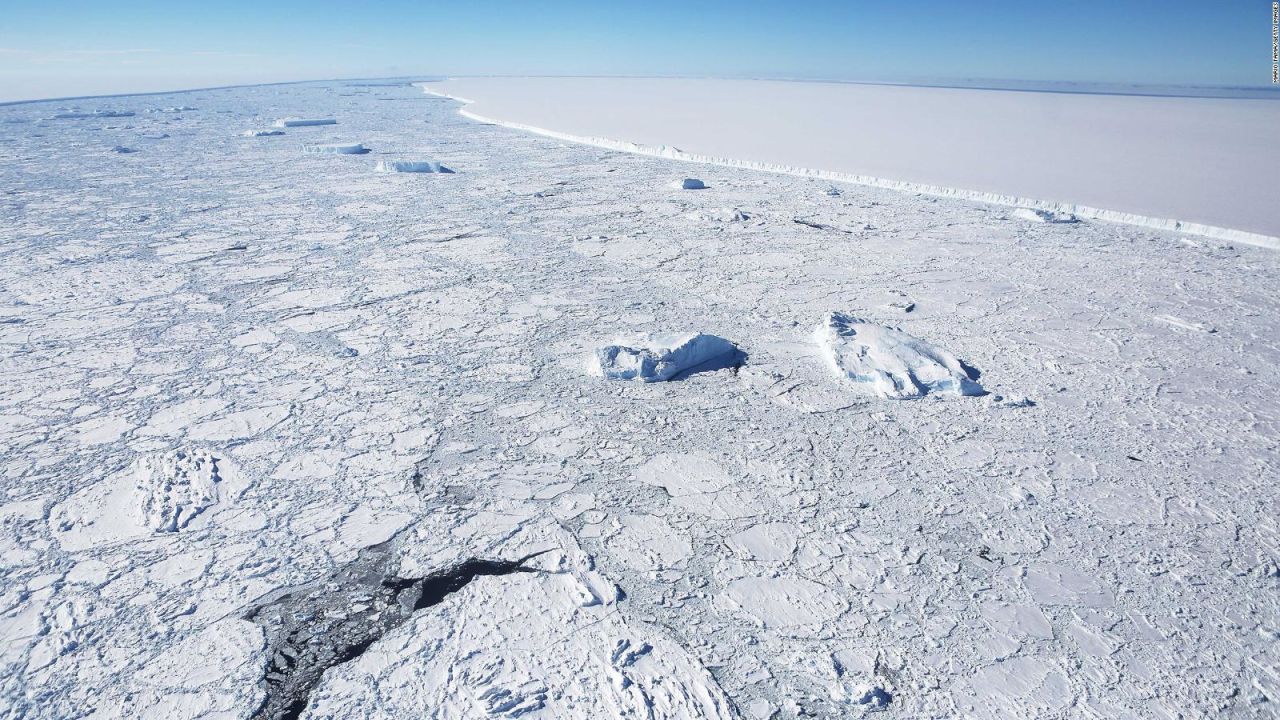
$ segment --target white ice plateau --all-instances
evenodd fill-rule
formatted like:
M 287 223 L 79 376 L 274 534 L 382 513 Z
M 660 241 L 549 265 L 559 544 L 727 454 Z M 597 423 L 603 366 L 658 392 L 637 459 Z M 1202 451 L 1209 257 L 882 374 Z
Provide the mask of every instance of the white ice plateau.
M 475 121 L 456 102 L 392 80 L 309 83 L 0 107 L 0 717 L 31 719 L 734 718 L 1270 718 L 1280 710 L 1280 252 L 1227 239 L 1079 217 L 1076 223 L 1028 221 L 1003 204 L 627 152 Z M 1191 166 L 1233 142 L 1212 122 L 1182 162 Z M 448 177 L 377 171 L 377 160 L 443 162 Z M 283 116 L 331 121 L 253 140 L 239 136 Z M 303 153 L 304 146 L 367 141 L 370 158 Z M 1209 113 L 1219 102 L 1162 98 L 1156 104 L 1183 118 Z M 774 118 L 746 114 L 730 132 L 767 138 Z M 1215 224 L 1239 229 L 1262 217 L 1227 213 Z M 689 193 L 672 187 L 692 173 L 708 187 Z

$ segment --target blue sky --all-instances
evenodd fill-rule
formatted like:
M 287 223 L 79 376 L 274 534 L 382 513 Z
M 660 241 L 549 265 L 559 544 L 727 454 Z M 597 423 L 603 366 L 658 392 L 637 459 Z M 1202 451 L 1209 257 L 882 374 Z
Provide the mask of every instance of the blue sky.
M 0 99 L 156 90 L 248 82 L 433 74 L 544 74 L 757 76 L 890 81 L 980 79 L 1154 84 L 1265 85 L 1270 81 L 1271 13 L 1269 0 L 1047 1 L 769 2 L 707 0 L 624 2 L 541 1 L 369 2 L 270 0 L 187 3 L 145 0 L 5 0 L 0 33 Z

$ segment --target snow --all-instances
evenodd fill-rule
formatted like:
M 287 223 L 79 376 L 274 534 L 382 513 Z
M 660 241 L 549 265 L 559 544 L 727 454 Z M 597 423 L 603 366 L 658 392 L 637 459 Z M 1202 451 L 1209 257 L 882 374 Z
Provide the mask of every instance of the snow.
M 827 315 L 814 331 L 814 338 L 828 364 L 838 377 L 845 378 L 866 391 L 884 398 L 899 399 L 918 398 L 930 393 L 970 396 L 986 394 L 973 372 L 949 352 L 899 330 L 867 322 L 843 313 L 833 312 Z
M 375 169 L 381 172 L 420 173 L 430 173 L 453 174 L 453 170 L 435 161 L 423 160 L 384 160 L 377 161 Z
M 468 77 L 424 84 L 428 90 L 471 103 L 464 112 L 474 118 L 608 148 L 715 165 L 750 168 L 1072 214 L 1082 217 L 1192 233 L 1231 241 L 1280 247 L 1280 214 L 1273 211 L 1274 168 L 1280 165 L 1280 147 L 1272 132 L 1280 122 L 1280 103 L 1259 100 L 1099 95 L 786 81 L 648 78 L 547 77 Z
M 1280 701 L 1275 643 L 1280 621 L 1276 470 L 1280 253 L 1169 230 L 1098 222 L 1028 223 L 989 203 L 831 181 L 620 152 L 478 123 L 404 82 L 359 87 L 330 81 L 103 100 L 128 120 L 50 120 L 67 102 L 0 106 L 0 250 L 0 715 L 33 718 L 246 718 L 297 697 L 302 717 L 747 718 L 1267 717 Z M 661 382 L 609 381 L 583 371 L 602 344 L 634 362 L 708 342 L 741 348 Z M 374 173 L 375 160 L 438 158 L 465 169 L 444 182 Z M 285 112 L 343 122 L 258 143 L 237 135 Z M 367 140 L 377 154 L 351 162 L 299 154 L 303 144 Z M 884 372 L 880 386 L 944 396 L 892 403 L 849 373 Z M 693 173 L 708 190 L 680 192 L 671 183 Z M 144 150 L 127 158 L 106 151 L 117 143 Z M 966 399 L 964 377 L 991 393 Z M 146 113 L 182 104 L 202 112 Z
M 612 343 L 600 346 L 588 360 L 588 373 L 614 380 L 637 380 L 643 382 L 654 382 L 671 380 L 683 373 L 733 356 L 739 350 L 730 342 L 717 336 L 700 333 L 657 333 L 637 335 L 615 339 Z

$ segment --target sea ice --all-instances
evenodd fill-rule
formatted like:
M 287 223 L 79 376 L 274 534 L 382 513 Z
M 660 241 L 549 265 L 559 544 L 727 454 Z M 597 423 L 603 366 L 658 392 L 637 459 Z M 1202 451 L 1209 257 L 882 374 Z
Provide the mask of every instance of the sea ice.
M 848 379 L 881 397 L 895 399 L 918 398 L 931 392 L 969 396 L 985 394 L 985 390 L 971 376 L 971 371 L 950 353 L 899 330 L 876 325 L 842 313 L 831 312 L 815 330 L 814 338 L 834 371 L 840 376 Z
M 419 161 L 397 160 L 384 160 L 377 161 L 375 169 L 381 172 L 422 173 L 430 173 L 453 174 L 453 170 L 434 161 L 423 160 Z
M 365 154 L 371 151 L 364 147 L 362 143 L 338 143 L 336 144 L 328 144 L 306 145 L 303 149 L 305 153 L 322 154 Z
M 294 118 L 281 118 L 274 123 L 275 127 L 300 127 L 309 126 L 332 125 L 337 124 L 337 120 L 332 118 L 318 118 L 314 119 Z
M 650 382 L 670 380 L 681 373 L 716 360 L 731 358 L 738 350 L 734 344 L 717 336 L 700 333 L 680 334 L 644 334 L 617 339 L 612 343 L 598 348 L 588 362 L 588 370 L 591 374 L 617 380 L 636 380 Z
M 279 136 L 285 134 L 283 130 L 273 129 L 265 129 L 261 130 L 247 130 L 242 133 L 242 136 L 247 137 L 258 137 Z

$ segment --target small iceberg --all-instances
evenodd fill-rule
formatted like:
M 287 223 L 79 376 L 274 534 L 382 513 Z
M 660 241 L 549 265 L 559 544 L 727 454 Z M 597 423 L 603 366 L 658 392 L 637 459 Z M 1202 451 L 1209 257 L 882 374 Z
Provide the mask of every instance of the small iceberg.
M 247 130 L 242 133 L 242 137 L 259 137 L 280 136 L 285 134 L 284 130 L 275 129 L 263 129 L 261 130 Z
M 672 380 L 684 372 L 719 369 L 740 363 L 745 356 L 732 342 L 717 336 L 700 333 L 680 334 L 642 334 L 618 339 L 597 349 L 588 361 L 588 372 L 593 375 L 615 380 L 635 380 L 647 383 Z
M 424 173 L 454 174 L 453 170 L 434 161 L 424 160 L 389 160 L 383 159 L 376 163 L 375 170 L 381 172 Z
M 1078 222 L 1078 218 L 1073 214 L 1065 212 L 1056 211 L 1034 208 L 1017 208 L 1009 214 L 1012 217 L 1042 223 L 1074 223 Z
M 92 112 L 72 111 L 61 112 L 53 115 L 53 119 L 75 119 L 98 118 L 116 118 L 131 117 L 136 114 L 131 111 L 121 111 L 97 110 Z
M 304 146 L 303 151 L 307 153 L 320 154 L 365 154 L 371 151 L 360 143 L 353 143 L 351 144 L 326 144 L 308 145 Z
M 299 127 L 312 126 L 333 125 L 337 124 L 337 120 L 332 118 L 315 118 L 311 119 L 299 118 L 280 118 L 274 124 L 275 127 L 283 128 L 288 127 Z
M 826 360 L 837 375 L 880 397 L 894 399 L 920 398 L 930 393 L 970 396 L 986 395 L 986 391 L 977 381 L 977 372 L 966 366 L 949 352 L 899 330 L 870 323 L 842 313 L 833 312 L 828 314 L 815 330 L 814 338 Z
M 707 187 L 702 180 L 695 178 L 686 178 L 677 183 L 678 189 L 689 190 L 698 190 L 707 189 Z

